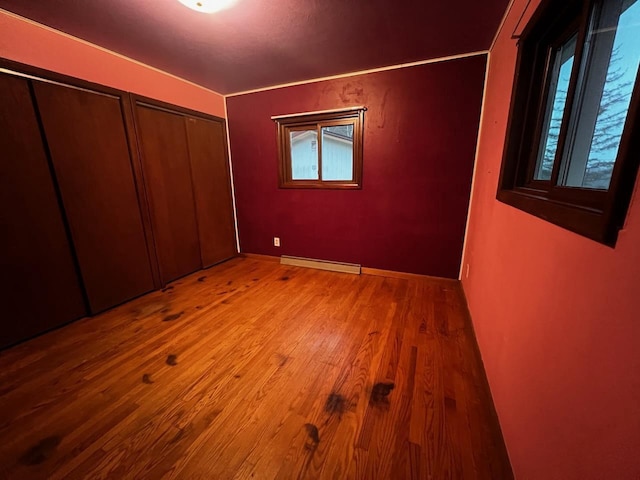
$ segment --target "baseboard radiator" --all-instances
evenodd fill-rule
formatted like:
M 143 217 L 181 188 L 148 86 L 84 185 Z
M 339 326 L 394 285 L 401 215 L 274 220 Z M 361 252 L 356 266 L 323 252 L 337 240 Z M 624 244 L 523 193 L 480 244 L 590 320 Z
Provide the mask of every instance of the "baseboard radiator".
M 344 263 L 298 257 L 282 255 L 281 258 L 281 264 L 286 265 L 310 268 L 345 273 L 355 274 L 359 275 L 361 272 L 361 265 L 357 264 Z

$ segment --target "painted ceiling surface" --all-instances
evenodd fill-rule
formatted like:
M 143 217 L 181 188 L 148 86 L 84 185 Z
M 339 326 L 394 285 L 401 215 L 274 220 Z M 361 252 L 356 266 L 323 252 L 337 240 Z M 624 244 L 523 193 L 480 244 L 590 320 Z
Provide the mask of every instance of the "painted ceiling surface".
M 205 14 L 190 10 L 176 0 L 0 0 L 1 8 L 114 51 L 224 94 L 314 78 L 488 49 L 509 0 L 461 0 L 457 1 L 425 0 L 238 0 L 232 7 L 214 14 Z

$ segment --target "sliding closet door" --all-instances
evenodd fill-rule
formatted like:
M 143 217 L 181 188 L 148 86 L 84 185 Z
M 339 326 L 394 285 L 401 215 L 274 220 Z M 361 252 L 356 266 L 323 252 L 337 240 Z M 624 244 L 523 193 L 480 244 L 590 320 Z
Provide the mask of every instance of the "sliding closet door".
M 161 279 L 165 283 L 193 272 L 201 268 L 200 249 L 191 178 L 188 146 L 184 120 L 182 116 L 149 106 L 137 102 L 136 110 L 138 139 L 140 143 L 145 181 L 148 194 L 157 253 L 160 269 Z
M 83 316 L 86 312 L 80 285 L 49 167 L 27 81 L 16 77 L 0 74 L 0 221 L 0 274 L 2 314 L 0 321 L 0 346 L 5 346 Z
M 69 223 L 92 313 L 96 313 L 152 290 L 153 282 L 143 226 L 132 169 L 131 159 L 123 117 L 123 108 L 120 98 L 112 95 L 49 83 L 34 82 L 36 98 Z
M 197 118 L 187 117 L 186 121 L 192 172 L 192 180 L 196 204 L 196 211 L 200 237 L 201 257 L 203 266 L 207 267 L 236 255 L 235 233 L 230 181 L 229 166 L 227 159 L 224 125 L 222 121 L 213 121 Z

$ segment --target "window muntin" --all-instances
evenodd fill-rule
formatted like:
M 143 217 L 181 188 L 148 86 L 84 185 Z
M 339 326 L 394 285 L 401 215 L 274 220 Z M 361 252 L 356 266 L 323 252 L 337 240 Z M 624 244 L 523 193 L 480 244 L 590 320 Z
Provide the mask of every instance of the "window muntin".
M 278 142 L 280 162 L 279 175 L 279 184 L 281 188 L 361 188 L 362 168 L 363 108 L 358 108 L 307 114 L 273 117 L 278 127 Z
M 519 40 L 518 65 L 497 199 L 571 230 L 610 245 L 615 245 L 617 233 L 624 221 L 638 166 L 640 126 L 637 118 L 640 107 L 638 71 L 640 60 L 640 0 L 568 0 L 564 2 L 544 1 Z

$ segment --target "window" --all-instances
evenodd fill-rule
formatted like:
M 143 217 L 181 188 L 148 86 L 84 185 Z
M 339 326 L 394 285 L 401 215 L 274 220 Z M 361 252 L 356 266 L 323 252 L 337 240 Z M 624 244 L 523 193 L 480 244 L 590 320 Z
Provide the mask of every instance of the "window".
M 640 152 L 640 83 L 638 76 L 640 57 L 640 0 L 559 1 L 545 0 L 541 5 L 522 35 L 519 45 L 517 70 L 501 176 L 497 199 L 583 235 L 613 246 L 624 220 L 636 177 Z
M 362 184 L 362 160 L 364 113 L 364 107 L 305 114 L 271 117 L 277 124 L 277 134 L 279 154 L 279 187 L 286 188 L 360 189 Z

